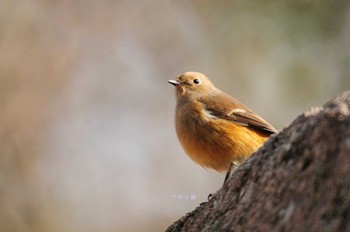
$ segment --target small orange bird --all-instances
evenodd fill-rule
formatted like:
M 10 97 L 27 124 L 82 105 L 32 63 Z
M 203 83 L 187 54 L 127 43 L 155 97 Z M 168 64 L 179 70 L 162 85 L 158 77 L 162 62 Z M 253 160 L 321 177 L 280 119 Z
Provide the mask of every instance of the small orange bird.
M 235 99 L 216 88 L 210 80 L 203 74 L 196 72 L 187 72 L 179 76 L 174 80 L 167 81 L 176 87 L 176 96 L 177 100 L 175 118 L 175 123 L 177 136 L 184 150 L 193 161 L 206 168 L 210 168 L 220 172 L 228 172 L 232 164 L 237 166 L 250 156 L 265 142 L 270 135 L 278 131 L 263 119 Z

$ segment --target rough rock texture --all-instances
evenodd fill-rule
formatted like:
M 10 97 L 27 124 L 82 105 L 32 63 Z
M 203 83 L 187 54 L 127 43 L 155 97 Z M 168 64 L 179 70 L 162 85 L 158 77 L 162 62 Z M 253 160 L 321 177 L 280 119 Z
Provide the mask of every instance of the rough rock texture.
M 169 227 L 166 231 L 350 231 L 350 91 L 346 91 L 323 107 L 314 108 L 300 116 L 289 126 L 278 134 L 271 137 L 268 142 L 234 172 L 223 188 L 218 191 L 209 201 L 204 203 Z

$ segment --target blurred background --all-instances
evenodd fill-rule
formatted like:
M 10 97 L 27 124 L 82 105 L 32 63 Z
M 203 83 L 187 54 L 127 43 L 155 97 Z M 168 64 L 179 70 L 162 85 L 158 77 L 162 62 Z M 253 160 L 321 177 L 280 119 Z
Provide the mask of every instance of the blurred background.
M 56 1 L 2 0 L 0 6 L 0 230 L 5 232 L 120 231 L 163 231 L 173 222 L 206 200 L 209 193 L 214 193 L 221 187 L 224 175 L 197 166 L 183 152 L 177 140 L 173 123 L 175 101 L 174 88 L 166 82 L 186 71 L 199 71 L 205 73 L 221 89 L 238 99 L 279 129 L 291 123 L 296 116 L 313 106 L 318 106 L 350 87 L 350 1 L 303 0 L 269 1 L 250 0 L 222 1 L 196 0 L 115 1 L 69 0 Z

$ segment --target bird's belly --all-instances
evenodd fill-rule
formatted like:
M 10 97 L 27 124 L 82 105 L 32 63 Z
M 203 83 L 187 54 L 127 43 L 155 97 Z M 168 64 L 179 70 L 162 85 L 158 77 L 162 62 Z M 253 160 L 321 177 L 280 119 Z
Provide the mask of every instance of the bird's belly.
M 231 162 L 238 164 L 242 162 L 247 158 L 264 143 L 267 137 L 264 137 L 246 127 L 239 125 L 223 119 L 214 119 L 204 122 L 193 121 L 181 125 L 188 125 L 186 126 L 176 127 L 179 140 L 188 156 L 194 161 L 205 168 L 211 168 L 219 172 L 224 172 L 229 169 Z

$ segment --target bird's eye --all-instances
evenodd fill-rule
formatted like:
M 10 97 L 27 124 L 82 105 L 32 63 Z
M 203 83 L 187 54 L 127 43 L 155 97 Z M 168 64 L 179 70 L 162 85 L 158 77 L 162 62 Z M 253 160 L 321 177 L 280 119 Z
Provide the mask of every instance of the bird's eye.
M 194 79 L 193 82 L 195 84 L 200 84 L 201 83 L 199 79 Z

